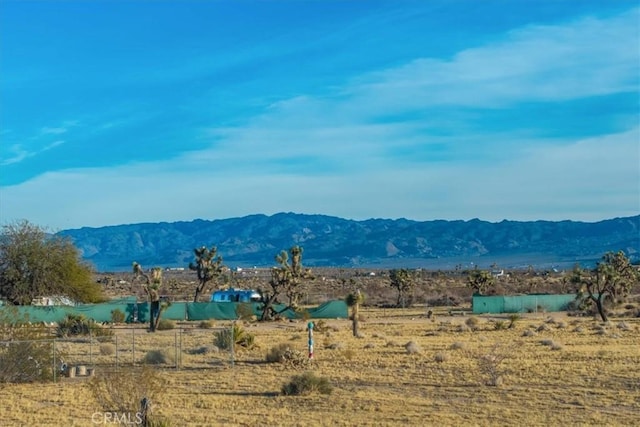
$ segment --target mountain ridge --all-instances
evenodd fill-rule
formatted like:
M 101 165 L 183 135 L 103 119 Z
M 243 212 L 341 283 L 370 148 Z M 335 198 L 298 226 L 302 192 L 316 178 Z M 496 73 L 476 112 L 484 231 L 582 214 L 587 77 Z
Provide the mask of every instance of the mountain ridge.
M 93 263 L 99 271 L 126 271 L 134 260 L 146 266 L 185 267 L 193 260 L 193 248 L 215 245 L 228 266 L 273 266 L 276 253 L 295 245 L 304 246 L 304 263 L 309 266 L 363 267 L 391 268 L 397 266 L 435 268 L 450 268 L 454 266 L 499 264 L 503 267 L 566 265 L 575 263 L 592 264 L 607 251 L 624 250 L 632 259 L 640 255 L 640 215 L 592 222 L 570 221 L 511 221 L 489 222 L 478 219 L 417 221 L 404 218 L 393 219 L 375 218 L 355 220 L 319 214 L 279 213 L 271 215 L 257 214 L 225 219 L 130 224 L 63 230 L 56 234 L 71 238 L 86 261 Z

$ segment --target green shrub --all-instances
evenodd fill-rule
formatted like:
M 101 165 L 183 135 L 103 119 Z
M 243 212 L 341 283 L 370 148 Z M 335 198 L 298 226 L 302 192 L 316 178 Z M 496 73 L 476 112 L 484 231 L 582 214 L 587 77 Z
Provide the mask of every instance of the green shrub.
M 511 314 L 509 317 L 509 323 L 508 328 L 512 329 L 513 328 L 516 326 L 516 322 L 521 319 L 521 316 L 518 314 Z
M 503 321 L 499 320 L 494 323 L 494 326 L 495 330 L 500 330 L 507 329 L 508 326 L 505 321 Z
M 282 394 L 290 396 L 310 394 L 316 392 L 323 394 L 330 394 L 332 391 L 332 387 L 327 378 L 317 376 L 312 372 L 308 371 L 301 375 L 294 376 L 289 383 L 282 386 Z
M 124 323 L 126 318 L 125 313 L 119 309 L 115 309 L 111 311 L 111 323 L 115 323 L 116 324 L 120 323 Z
M 86 335 L 99 336 L 109 336 L 113 334 L 112 329 L 104 328 L 98 324 L 92 319 L 87 318 L 83 315 L 68 314 L 63 320 L 59 322 L 56 331 L 56 336 L 64 338 L 74 336 L 82 336 Z
M 255 336 L 247 332 L 240 326 L 235 324 L 230 328 L 226 328 L 220 331 L 216 332 L 215 345 L 219 348 L 225 350 L 230 350 L 232 341 L 237 346 L 248 348 L 255 346 Z

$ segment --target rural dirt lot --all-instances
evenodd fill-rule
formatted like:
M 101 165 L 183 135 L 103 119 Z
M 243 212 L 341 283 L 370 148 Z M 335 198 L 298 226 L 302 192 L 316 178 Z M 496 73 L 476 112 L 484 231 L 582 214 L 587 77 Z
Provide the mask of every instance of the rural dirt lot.
M 512 324 L 508 317 L 448 316 L 446 310 L 435 310 L 435 318 L 428 319 L 423 309 L 363 309 L 362 338 L 353 337 L 350 320 L 327 320 L 319 324 L 314 336 L 315 357 L 309 366 L 298 369 L 264 361 L 268 350 L 284 342 L 307 354 L 306 321 L 243 325 L 245 330 L 256 336 L 254 349 L 237 349 L 233 364 L 229 353 L 196 351 L 206 345 L 212 345 L 216 330 L 229 326 L 229 322 L 214 322 L 212 330 L 183 323 L 177 329 L 150 334 L 140 330 L 136 336 L 136 356 L 121 356 L 119 369 L 127 373 L 127 363 L 140 365 L 145 352 L 155 349 L 173 351 L 178 329 L 180 333 L 179 370 L 173 360 L 155 367 L 162 387 L 152 397 L 154 415 L 174 426 L 235 426 L 280 425 L 284 426 L 501 425 L 637 425 L 640 420 L 640 319 L 614 319 L 605 325 L 595 319 L 567 317 L 564 313 L 526 314 Z M 88 383 L 113 371 L 112 357 L 94 350 L 95 378 L 60 378 L 57 383 L 35 384 L 2 384 L 0 390 L 1 426 L 73 426 L 114 425 L 113 420 L 103 418 L 107 408 L 94 398 Z M 309 370 L 328 379 L 333 389 L 331 394 L 281 395 L 281 387 L 293 377 Z M 100 343 L 127 342 L 132 332 L 124 327 Z M 127 382 L 118 393 L 129 393 Z M 77 353 L 84 343 L 69 351 Z M 141 375 L 139 369 L 130 375 Z

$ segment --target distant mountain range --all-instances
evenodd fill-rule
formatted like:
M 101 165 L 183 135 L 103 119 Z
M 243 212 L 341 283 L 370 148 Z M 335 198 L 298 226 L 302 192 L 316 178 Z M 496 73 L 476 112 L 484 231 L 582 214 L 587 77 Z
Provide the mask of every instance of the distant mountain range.
M 405 219 L 373 219 L 358 221 L 322 215 L 281 213 L 270 216 L 256 215 L 229 219 L 166 223 L 147 223 L 67 230 L 57 234 L 70 237 L 81 252 L 84 259 L 94 264 L 99 272 L 129 270 L 133 260 L 145 266 L 186 267 L 193 258 L 193 248 L 215 245 L 227 265 L 232 267 L 273 266 L 275 254 L 297 244 L 304 248 L 303 263 L 308 266 L 326 266 L 371 268 L 420 267 L 435 269 L 467 268 L 473 265 L 484 267 L 495 264 L 503 268 L 533 268 L 568 267 L 579 261 L 582 265 L 593 265 L 605 252 L 623 250 L 634 260 L 640 260 L 640 216 L 613 219 L 592 223 L 569 221 L 535 221 L 529 222 L 505 221 L 493 223 L 476 219 L 468 221 L 416 221 Z

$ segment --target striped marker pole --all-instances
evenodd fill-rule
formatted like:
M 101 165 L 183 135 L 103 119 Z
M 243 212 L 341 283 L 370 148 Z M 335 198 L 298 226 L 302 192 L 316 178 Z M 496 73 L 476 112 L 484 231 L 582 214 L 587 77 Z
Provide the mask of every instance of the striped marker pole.
M 313 345 L 313 331 L 314 323 L 309 321 L 308 326 L 308 344 L 309 356 L 309 360 L 312 360 L 314 356 Z

